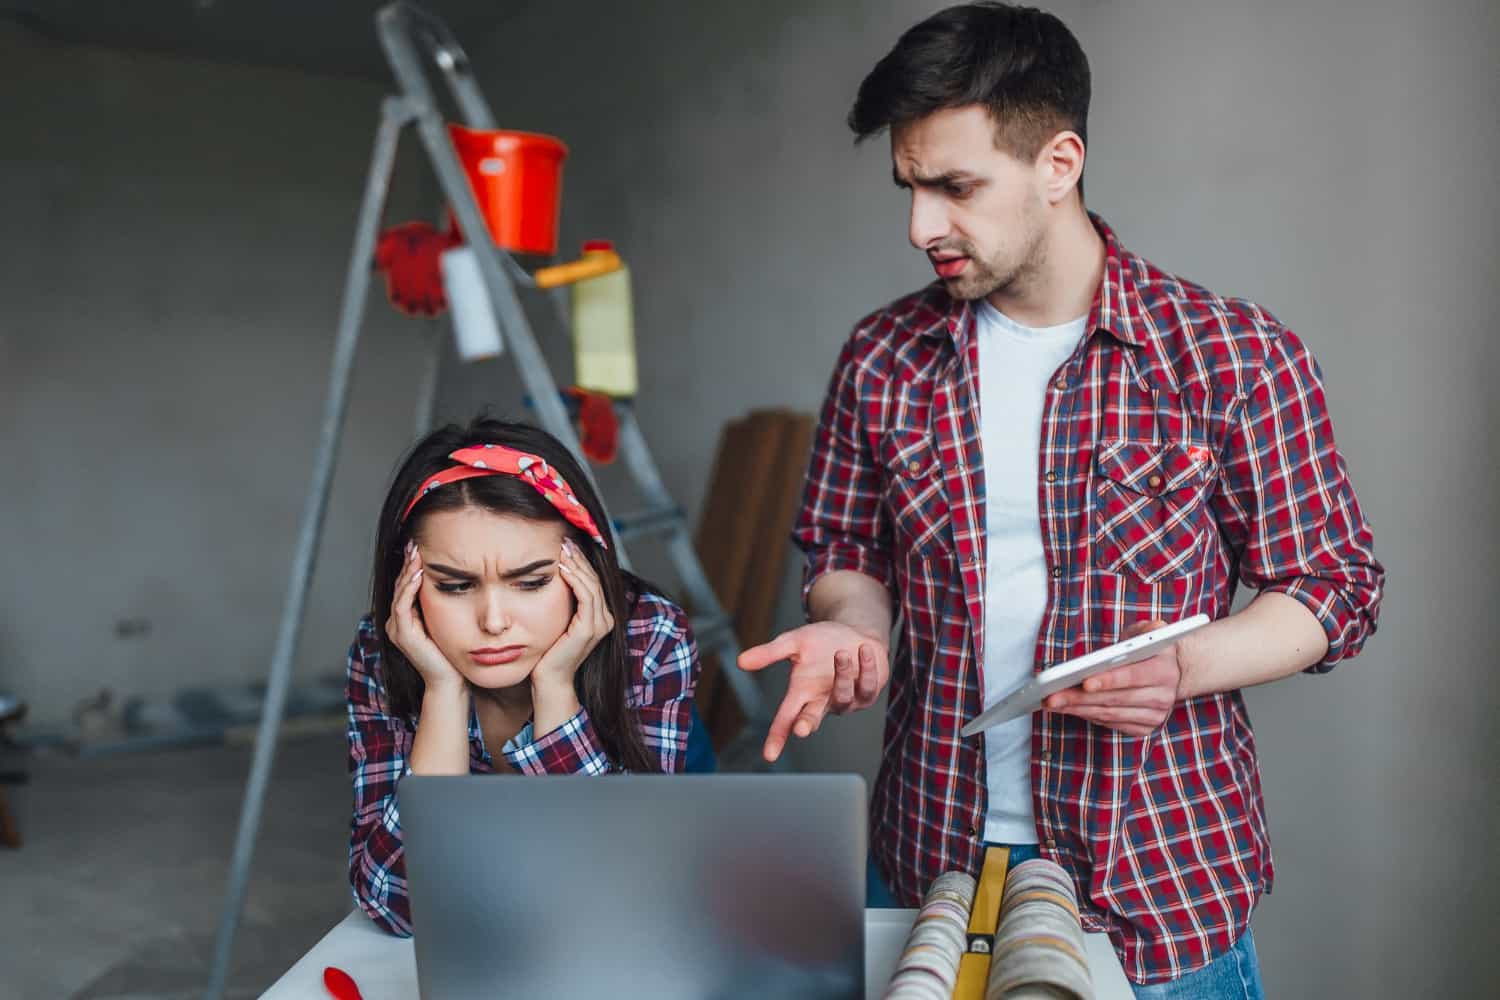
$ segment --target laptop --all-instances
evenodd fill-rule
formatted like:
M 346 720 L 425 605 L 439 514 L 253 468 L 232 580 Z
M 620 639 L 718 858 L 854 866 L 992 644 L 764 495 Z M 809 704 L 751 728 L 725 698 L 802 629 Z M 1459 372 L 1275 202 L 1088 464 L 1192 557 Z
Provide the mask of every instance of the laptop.
M 865 783 L 858 775 L 713 774 L 522 777 L 408 775 L 397 790 L 422 998 L 516 997 L 785 998 L 861 998 L 864 994 L 864 912 L 867 833 Z

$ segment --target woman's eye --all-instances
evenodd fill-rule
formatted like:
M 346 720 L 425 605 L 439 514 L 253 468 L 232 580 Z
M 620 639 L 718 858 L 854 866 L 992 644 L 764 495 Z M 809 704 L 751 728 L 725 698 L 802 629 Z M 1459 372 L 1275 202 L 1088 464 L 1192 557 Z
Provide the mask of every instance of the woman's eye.
M 550 581 L 550 577 L 535 577 L 525 579 L 519 582 L 520 588 L 527 591 L 533 591 L 538 590 L 546 586 Z
M 436 587 L 439 592 L 450 594 L 456 594 L 465 592 L 471 588 L 472 584 L 468 582 L 437 582 Z

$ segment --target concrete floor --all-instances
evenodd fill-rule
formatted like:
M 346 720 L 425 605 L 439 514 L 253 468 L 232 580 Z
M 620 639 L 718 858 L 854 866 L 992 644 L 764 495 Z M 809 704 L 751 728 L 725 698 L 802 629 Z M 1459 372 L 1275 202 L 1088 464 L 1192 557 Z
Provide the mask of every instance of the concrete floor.
M 0 995 L 15 1000 L 74 998 L 201 997 L 207 975 L 250 758 L 248 745 L 83 759 L 42 755 L 32 759 L 32 781 L 17 801 L 25 844 L 19 851 L 0 850 Z M 351 799 L 342 727 L 281 741 L 255 858 L 255 867 L 237 939 L 228 996 L 257 997 L 353 906 L 344 868 Z

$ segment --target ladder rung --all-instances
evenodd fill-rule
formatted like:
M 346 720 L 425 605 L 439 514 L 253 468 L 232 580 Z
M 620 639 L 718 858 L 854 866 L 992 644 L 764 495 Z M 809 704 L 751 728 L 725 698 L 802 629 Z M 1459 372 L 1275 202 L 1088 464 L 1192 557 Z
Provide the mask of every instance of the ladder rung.
M 613 523 L 617 535 L 623 541 L 654 534 L 663 534 L 680 529 L 684 524 L 684 515 L 681 508 L 672 505 L 634 512 L 614 519 Z

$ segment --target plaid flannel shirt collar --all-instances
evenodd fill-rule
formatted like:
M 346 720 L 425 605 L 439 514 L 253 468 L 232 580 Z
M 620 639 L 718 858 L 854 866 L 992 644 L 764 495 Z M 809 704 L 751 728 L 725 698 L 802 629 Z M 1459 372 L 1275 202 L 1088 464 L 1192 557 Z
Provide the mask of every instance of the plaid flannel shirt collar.
M 1148 344 L 1149 327 L 1143 319 L 1144 307 L 1134 281 L 1135 258 L 1119 242 L 1114 232 L 1100 216 L 1090 213 L 1089 217 L 1105 244 L 1105 257 L 1102 281 L 1091 310 L 1089 330 L 1105 330 L 1122 343 L 1135 347 L 1142 347 Z M 973 306 L 967 301 L 948 296 L 940 281 L 932 284 L 932 312 L 929 320 L 918 331 L 920 336 L 951 339 L 958 354 L 963 355 L 968 335 L 973 328 Z

